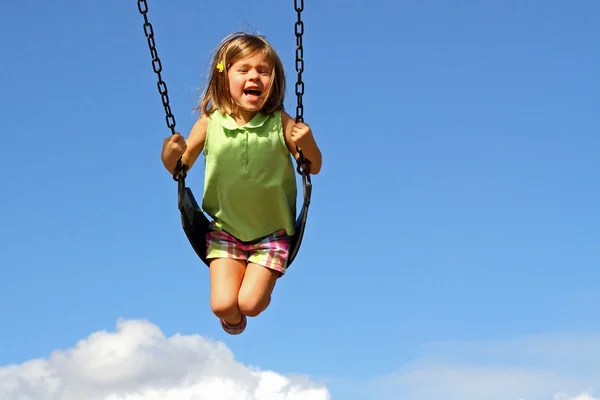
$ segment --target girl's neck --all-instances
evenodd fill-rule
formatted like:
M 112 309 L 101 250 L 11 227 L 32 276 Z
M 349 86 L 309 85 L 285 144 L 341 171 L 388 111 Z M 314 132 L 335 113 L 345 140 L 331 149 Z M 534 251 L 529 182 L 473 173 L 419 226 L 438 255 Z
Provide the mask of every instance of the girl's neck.
M 231 115 L 239 126 L 243 126 L 245 125 L 252 120 L 257 113 L 258 112 L 250 112 L 242 110 L 235 110 Z

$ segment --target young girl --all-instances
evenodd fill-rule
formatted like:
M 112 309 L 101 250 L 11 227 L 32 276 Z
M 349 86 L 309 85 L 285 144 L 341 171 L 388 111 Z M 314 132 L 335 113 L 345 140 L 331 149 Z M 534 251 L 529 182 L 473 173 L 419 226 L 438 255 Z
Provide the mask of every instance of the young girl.
M 210 266 L 210 305 L 225 331 L 232 335 L 245 331 L 247 316 L 256 317 L 268 307 L 276 281 L 286 270 L 290 238 L 294 233 L 297 194 L 295 171 L 290 155 L 298 158 L 296 147 L 301 148 L 310 174 L 317 175 L 321 168 L 322 156 L 309 126 L 290 117 L 283 109 L 286 84 L 282 62 L 274 49 L 263 37 L 244 33 L 228 35 L 220 44 L 213 58 L 208 84 L 199 104 L 200 116 L 186 140 L 178 133 L 164 139 L 161 157 L 165 168 L 173 175 L 179 157 L 190 170 L 203 149 L 205 157 L 205 178 L 202 208 L 213 220 L 211 232 L 207 236 L 207 256 Z

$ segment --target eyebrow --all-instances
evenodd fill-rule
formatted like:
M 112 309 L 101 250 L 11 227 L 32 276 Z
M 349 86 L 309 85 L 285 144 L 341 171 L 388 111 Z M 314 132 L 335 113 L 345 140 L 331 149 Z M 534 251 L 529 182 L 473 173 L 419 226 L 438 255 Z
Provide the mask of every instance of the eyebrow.
M 247 68 L 254 67 L 260 69 L 264 68 L 268 69 L 272 69 L 272 67 L 270 64 L 262 63 L 255 66 L 251 66 L 251 65 L 247 63 L 243 63 L 238 65 L 239 68 Z
M 273 68 L 273 64 L 271 62 L 267 61 L 266 62 L 262 62 L 257 65 L 257 67 L 260 67 Z M 239 65 L 241 67 L 249 67 L 250 65 L 250 63 L 246 62 L 240 62 Z

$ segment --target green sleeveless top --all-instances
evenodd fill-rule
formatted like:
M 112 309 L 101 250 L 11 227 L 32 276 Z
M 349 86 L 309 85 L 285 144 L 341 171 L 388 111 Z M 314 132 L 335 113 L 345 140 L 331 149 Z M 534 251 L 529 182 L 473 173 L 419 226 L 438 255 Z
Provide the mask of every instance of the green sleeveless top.
M 288 235 L 293 235 L 296 212 L 296 200 L 297 192 L 295 171 L 290 153 L 285 143 L 280 111 L 270 115 L 259 113 L 244 126 L 239 127 L 231 116 L 216 111 L 210 114 L 204 147 L 205 161 L 205 172 L 204 193 L 202 205 L 204 211 L 213 218 L 216 228 L 226 231 L 242 241 L 251 241 L 268 235 L 280 229 L 285 229 Z

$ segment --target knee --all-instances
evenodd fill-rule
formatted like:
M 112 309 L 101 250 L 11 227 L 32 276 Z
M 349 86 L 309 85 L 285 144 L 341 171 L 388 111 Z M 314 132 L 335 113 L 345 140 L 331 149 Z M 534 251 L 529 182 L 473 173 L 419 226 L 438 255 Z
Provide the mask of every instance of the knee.
M 262 313 L 266 309 L 270 302 L 270 295 L 266 298 L 260 298 L 255 295 L 250 294 L 240 293 L 238 300 L 238 304 L 240 312 L 245 315 L 251 317 L 255 317 Z
M 218 318 L 225 319 L 238 312 L 238 307 L 237 300 L 235 296 L 224 296 L 215 296 L 211 298 L 211 307 L 212 311 Z

